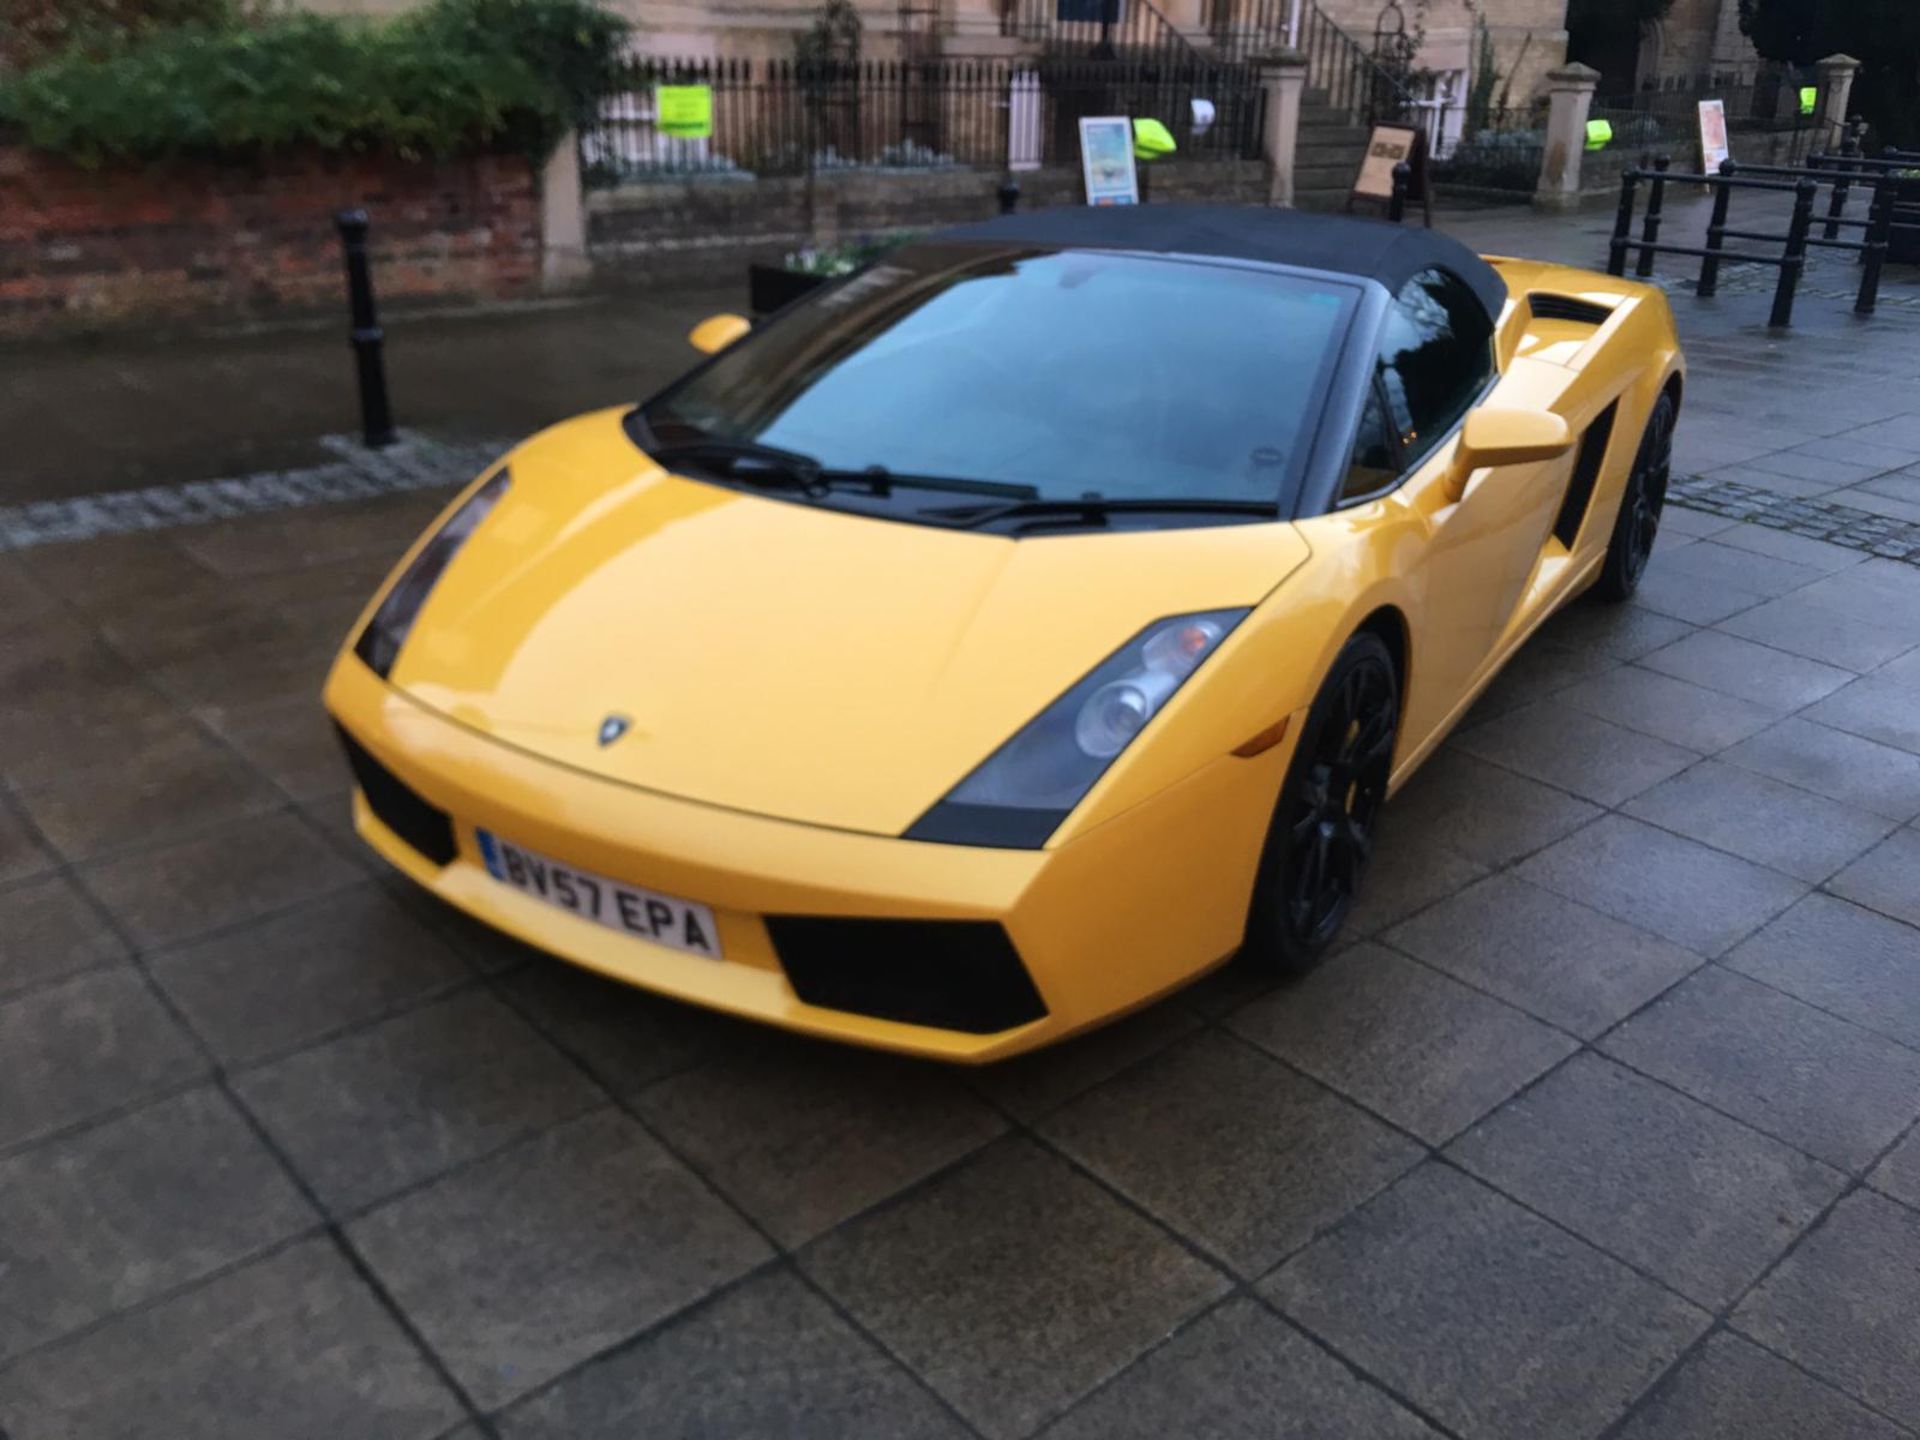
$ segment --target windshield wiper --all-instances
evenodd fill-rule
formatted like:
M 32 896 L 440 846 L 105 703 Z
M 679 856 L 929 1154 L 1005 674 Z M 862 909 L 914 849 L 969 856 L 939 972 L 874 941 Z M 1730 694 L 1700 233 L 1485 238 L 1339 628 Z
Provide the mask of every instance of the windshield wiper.
M 876 496 L 889 497 L 895 487 L 984 496 L 1019 501 L 1037 498 L 1038 489 L 1032 485 L 896 472 L 877 464 L 858 469 L 828 467 L 813 456 L 757 442 L 713 436 L 651 447 L 648 453 L 662 464 L 689 461 L 723 467 L 724 477 L 752 484 L 787 487 L 818 496 L 836 488 L 861 488 Z
M 667 465 L 690 460 L 707 468 L 719 468 L 724 477 L 758 485 L 780 486 L 814 492 L 821 486 L 822 466 L 814 457 L 762 443 L 716 437 L 704 437 L 693 440 L 659 445 L 647 451 L 653 459 Z
M 916 512 L 923 517 L 938 519 L 962 528 L 974 528 L 1004 520 L 1052 520 L 1103 526 L 1112 515 L 1166 513 L 1241 515 L 1278 519 L 1278 511 L 1275 502 L 1224 498 L 1114 498 L 1088 497 L 1079 499 L 1033 499 L 997 506 L 940 507 Z

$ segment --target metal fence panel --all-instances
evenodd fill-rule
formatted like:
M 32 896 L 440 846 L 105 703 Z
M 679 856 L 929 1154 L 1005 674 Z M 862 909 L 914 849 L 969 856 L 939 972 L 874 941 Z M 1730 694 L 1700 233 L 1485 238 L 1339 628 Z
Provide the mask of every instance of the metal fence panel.
M 628 88 L 605 103 L 599 123 L 581 135 L 582 170 L 590 187 L 698 176 L 743 179 L 845 171 L 923 171 L 964 167 L 996 170 L 1078 162 L 1077 118 L 1084 115 L 1119 114 L 1159 118 L 1175 136 L 1178 150 L 1161 163 L 1185 164 L 1260 158 L 1266 93 L 1252 67 L 1157 54 L 1143 59 L 1102 60 L 1041 58 L 1032 62 L 867 61 L 845 64 L 807 64 L 791 61 L 637 59 L 630 68 Z M 662 133 L 656 111 L 657 85 L 709 85 L 713 93 L 711 137 L 681 138 Z

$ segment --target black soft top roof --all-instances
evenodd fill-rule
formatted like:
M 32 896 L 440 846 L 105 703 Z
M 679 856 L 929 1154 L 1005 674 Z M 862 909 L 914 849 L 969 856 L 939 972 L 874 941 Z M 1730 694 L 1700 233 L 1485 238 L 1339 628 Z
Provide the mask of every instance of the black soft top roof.
M 927 238 L 937 242 L 1029 243 L 1053 248 L 1112 249 L 1229 257 L 1374 278 L 1394 294 L 1415 274 L 1432 266 L 1447 269 L 1470 286 L 1492 317 L 1497 318 L 1508 292 L 1496 270 L 1460 242 L 1433 230 L 1356 217 L 1247 206 L 1154 204 L 1139 206 L 1069 206 L 1033 211 L 946 229 Z

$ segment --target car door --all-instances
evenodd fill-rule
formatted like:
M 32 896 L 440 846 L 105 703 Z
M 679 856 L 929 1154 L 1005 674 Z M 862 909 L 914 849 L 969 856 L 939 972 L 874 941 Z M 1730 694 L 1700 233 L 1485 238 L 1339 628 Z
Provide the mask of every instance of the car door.
M 1397 484 L 1394 499 L 1407 530 L 1402 563 L 1420 606 L 1412 617 L 1419 671 L 1407 698 L 1407 734 L 1418 737 L 1445 720 L 1492 662 L 1492 653 L 1522 594 L 1559 493 L 1552 462 L 1464 472 L 1459 461 L 1458 431 L 1468 412 L 1487 397 L 1497 380 L 1492 321 L 1468 285 L 1436 268 L 1415 276 L 1397 293 L 1383 328 L 1373 393 L 1366 406 L 1345 494 L 1359 499 L 1368 485 Z

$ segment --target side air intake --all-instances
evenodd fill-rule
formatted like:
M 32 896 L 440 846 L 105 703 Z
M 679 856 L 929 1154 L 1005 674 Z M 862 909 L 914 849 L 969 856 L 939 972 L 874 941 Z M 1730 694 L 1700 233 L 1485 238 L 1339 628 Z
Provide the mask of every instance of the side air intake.
M 1553 534 L 1569 551 L 1573 549 L 1588 512 L 1596 485 L 1605 461 L 1618 410 L 1617 400 L 1598 415 L 1584 434 L 1561 507 L 1553 528 Z
M 1533 291 L 1528 298 L 1535 319 L 1564 321 L 1597 327 L 1605 323 L 1612 315 L 1612 311 L 1604 306 L 1565 295 Z

